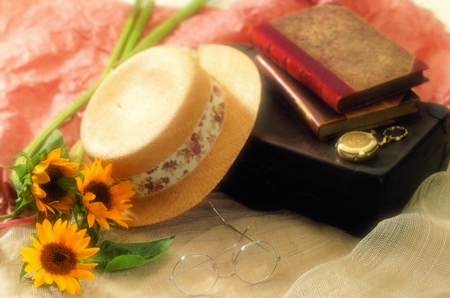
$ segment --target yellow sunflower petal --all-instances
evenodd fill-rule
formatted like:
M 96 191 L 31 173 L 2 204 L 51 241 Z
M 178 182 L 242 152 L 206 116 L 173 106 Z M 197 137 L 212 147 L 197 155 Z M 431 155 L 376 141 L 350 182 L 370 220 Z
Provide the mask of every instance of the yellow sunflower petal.
M 81 193 L 85 192 L 84 191 L 84 185 L 82 180 L 78 177 L 76 177 L 77 186 Z
M 38 199 L 35 200 L 38 210 L 40 210 L 40 211 L 45 213 L 45 215 L 47 215 L 46 210 L 47 210 L 44 204 Z
M 78 280 L 77 280 L 71 276 L 67 276 L 67 287 L 66 289 L 69 293 L 74 294 L 75 292 L 78 294 L 80 294 L 80 286 Z
M 37 198 L 41 199 L 46 197 L 46 195 L 47 195 L 45 191 L 41 189 L 38 183 L 32 183 L 31 187 L 31 191 L 34 197 Z
M 69 212 L 72 208 L 71 203 L 67 204 L 68 203 L 62 203 L 59 201 L 55 201 L 45 206 L 48 206 L 48 208 L 53 208 L 57 210 L 66 214 L 67 214 L 71 213 Z
M 38 238 L 41 243 L 42 244 L 44 245 L 47 244 L 43 242 L 45 231 L 43 231 L 43 228 L 41 224 L 40 223 L 36 223 L 36 228 L 38 236 Z
M 50 163 L 48 160 L 45 160 L 41 162 L 34 167 L 32 173 L 35 175 L 41 174 L 45 173 L 46 174 L 45 172 L 47 169 Z
M 33 247 L 22 247 L 21 250 L 21 254 L 25 257 L 31 256 L 32 257 L 38 256 L 40 255 L 40 251 Z
M 85 205 L 89 210 L 90 211 L 94 213 L 95 215 L 99 215 L 99 216 L 106 213 L 108 210 L 104 204 L 100 202 L 95 202 L 93 203 L 88 203 Z
M 23 261 L 27 263 L 36 263 L 40 264 L 40 259 L 41 252 L 38 250 L 34 248 L 22 248 L 21 250 L 21 254 L 24 256 Z M 28 271 L 26 272 L 30 272 L 32 271 Z M 33 270 L 36 271 L 38 270 Z
M 76 288 L 76 293 L 79 294 L 81 293 L 80 285 L 78 281 L 76 280 L 75 286 Z
M 60 291 L 62 291 L 66 289 L 68 276 L 66 275 L 54 275 L 54 281 L 57 285 Z
M 135 188 L 133 184 L 129 183 L 129 181 L 122 181 L 122 182 L 111 187 L 110 192 L 114 199 L 114 201 L 125 202 L 129 202 L 131 197 L 135 195 L 135 192 L 131 189 Z
M 85 176 L 85 180 L 84 181 L 86 185 L 89 183 L 88 179 L 91 175 L 91 173 L 90 169 L 88 165 L 84 163 L 84 167 L 82 171 L 80 172 Z
M 107 230 L 111 229 L 110 228 L 110 226 L 106 219 L 106 217 L 100 217 L 96 216 L 95 220 L 99 223 L 99 225 Z
M 75 233 L 77 229 L 77 225 L 75 222 L 75 224 L 68 226 L 63 233 L 60 238 L 60 242 L 63 243 L 70 245 L 71 242 L 73 241 L 72 238 L 77 233 Z M 79 236 L 75 236 L 77 238 L 74 240 L 77 240 Z
M 90 201 L 92 201 L 96 198 L 95 194 L 94 194 L 91 192 L 86 192 L 83 196 L 83 204 L 86 205 L 90 204 Z
M 52 284 L 54 281 L 54 276 L 50 273 L 44 270 L 44 279 L 47 284 Z M 55 276 L 57 276 L 56 274 Z
M 95 277 L 91 272 L 83 270 L 72 270 L 70 273 L 71 276 L 75 278 L 82 279 L 94 279 Z
M 50 160 L 55 159 L 60 157 L 61 153 L 61 148 L 56 148 L 47 155 L 47 160 Z
M 128 224 L 124 222 L 124 220 L 128 221 L 132 221 L 132 219 L 121 214 L 116 214 L 115 216 L 109 217 L 118 224 L 126 228 L 128 228 Z
M 98 252 L 99 248 L 96 247 L 94 248 L 85 249 L 77 253 L 77 257 L 79 260 L 87 258 L 94 255 Z
M 34 183 L 43 184 L 50 182 L 50 178 L 46 172 L 44 170 L 44 172 L 37 174 L 33 174 L 32 176 L 32 180 Z
M 86 230 L 87 229 L 84 229 L 80 231 L 70 236 L 72 237 L 64 237 L 64 239 L 62 239 L 62 242 L 71 247 L 76 253 L 78 250 L 76 248 L 81 241 L 83 241 Z M 90 241 L 90 237 L 85 237 L 88 238 Z
M 112 164 L 108 164 L 104 169 L 104 177 L 107 182 L 108 182 L 107 184 L 114 182 L 115 181 L 111 178 L 112 170 Z
M 52 230 L 53 238 L 55 242 L 60 242 L 60 237 L 63 232 L 64 229 L 66 228 L 62 229 L 62 222 L 61 218 L 57 218 L 59 219 L 54 223 Z
M 105 172 L 101 163 L 101 161 L 97 160 L 96 159 L 93 165 L 92 174 L 94 180 L 95 178 L 95 181 L 106 181 L 106 179 Z
M 37 287 L 41 286 L 45 282 L 44 275 L 46 271 L 44 269 L 40 269 L 32 278 L 33 281 L 34 279 L 34 286 Z
M 33 246 L 37 249 L 35 250 L 41 251 L 43 247 L 39 241 L 33 237 L 31 237 L 33 242 Z
M 106 219 L 107 218 L 109 213 L 103 203 L 98 202 L 92 203 L 88 203 L 84 202 L 86 207 L 89 211 L 88 218 L 88 223 L 90 227 L 91 227 L 94 221 L 94 219 L 104 228 L 108 230 L 110 228 L 109 224 Z
M 91 212 L 90 211 L 87 217 L 89 227 L 92 227 L 95 221 L 95 215 Z
M 66 162 L 65 164 L 64 162 L 64 166 L 60 166 L 59 168 L 61 172 L 64 176 L 73 177 L 77 175 L 78 171 L 75 169 L 74 168 L 78 167 L 78 164 L 76 163 L 70 163 Z
M 99 180 L 99 174 L 101 171 L 102 170 L 101 165 L 97 159 L 95 159 L 93 163 L 91 168 L 86 168 L 85 179 L 85 184 L 87 184 L 91 181 L 97 181 L 99 182 L 103 180 Z
M 82 239 L 77 243 L 72 245 L 73 250 L 76 252 L 83 250 L 85 248 L 86 248 L 90 241 L 90 237 L 87 237 Z
M 78 281 L 72 277 L 71 276 L 67 276 L 66 279 L 66 291 L 73 295 L 77 291 L 77 287 L 76 284 L 78 284 Z
M 50 222 L 46 219 L 45 218 L 42 224 L 37 223 L 36 226 L 38 233 L 38 237 L 41 243 L 45 246 L 46 244 L 54 241 L 53 236 L 52 230 L 52 226 Z M 39 225 L 39 229 L 38 227 Z
M 32 262 L 34 263 L 29 263 L 24 269 L 24 271 L 28 273 L 37 271 L 43 268 L 42 267 L 42 266 L 40 262 Z

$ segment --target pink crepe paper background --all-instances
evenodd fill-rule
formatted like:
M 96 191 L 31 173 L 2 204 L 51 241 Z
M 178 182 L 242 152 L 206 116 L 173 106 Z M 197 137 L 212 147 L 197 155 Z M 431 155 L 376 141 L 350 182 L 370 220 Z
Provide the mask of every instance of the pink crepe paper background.
M 16 155 L 41 131 L 49 124 L 54 116 L 65 108 L 85 90 L 92 86 L 99 77 L 120 32 L 131 7 L 124 2 L 76 0 L 17 0 L 9 2 L 0 2 L 0 98 L 0 166 L 7 166 Z M 408 0 L 340 0 L 341 4 L 349 7 L 429 65 L 430 69 L 424 73 L 431 81 L 414 89 L 424 101 L 436 102 L 450 107 L 450 35 L 432 13 L 416 6 Z M 183 23 L 169 36 L 163 40 L 163 44 L 193 47 L 206 43 L 247 42 L 248 31 L 257 24 L 318 4 L 337 1 L 315 0 L 249 0 L 235 2 L 226 10 L 204 7 L 200 12 Z M 62 127 L 68 147 L 78 139 L 82 110 Z M 146 31 L 153 29 L 177 9 L 168 7 L 155 7 Z M 11 197 L 8 184 L 0 188 L 0 214 L 11 211 Z M 18 220 L 0 223 L 0 227 L 31 221 L 29 217 Z M 1 178 L 6 181 L 7 174 L 3 174 Z

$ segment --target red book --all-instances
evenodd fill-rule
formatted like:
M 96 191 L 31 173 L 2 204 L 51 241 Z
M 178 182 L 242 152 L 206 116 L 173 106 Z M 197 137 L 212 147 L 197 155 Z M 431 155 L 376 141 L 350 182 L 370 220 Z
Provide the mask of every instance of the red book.
M 255 63 L 259 69 L 275 86 L 283 96 L 283 99 L 289 104 L 291 108 L 313 131 L 320 140 L 327 139 L 351 130 L 366 130 L 394 123 L 398 120 L 402 120 L 409 116 L 417 114 L 419 111 L 416 105 L 421 99 L 412 91 L 400 92 L 360 108 L 343 113 L 339 113 L 334 110 L 302 84 L 296 80 L 273 62 L 263 54 L 258 54 L 254 59 Z
M 287 72 L 310 89 L 336 111 L 341 112 L 368 104 L 396 92 L 409 89 L 427 81 L 423 74 L 423 70 L 427 69 L 427 65 L 386 36 L 349 9 L 339 5 L 319 5 L 257 26 L 250 32 L 249 41 L 257 49 L 265 54 Z

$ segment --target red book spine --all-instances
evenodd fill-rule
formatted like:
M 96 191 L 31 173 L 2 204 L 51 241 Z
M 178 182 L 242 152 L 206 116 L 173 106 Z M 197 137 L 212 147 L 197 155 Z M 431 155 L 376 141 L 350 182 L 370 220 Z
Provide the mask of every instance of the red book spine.
M 268 23 L 263 23 L 254 28 L 250 33 L 249 38 L 249 42 L 257 49 L 265 54 L 291 75 L 314 92 L 335 110 L 339 110 L 338 104 L 341 98 L 354 95 L 357 92 L 349 86 L 333 73 L 318 62 Z

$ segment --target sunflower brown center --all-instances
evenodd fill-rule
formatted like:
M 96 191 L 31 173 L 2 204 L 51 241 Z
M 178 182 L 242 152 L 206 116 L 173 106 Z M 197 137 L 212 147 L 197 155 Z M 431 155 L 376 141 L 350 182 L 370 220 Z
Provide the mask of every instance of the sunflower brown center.
M 99 182 L 91 181 L 84 190 L 86 192 L 90 192 L 92 193 L 97 197 L 93 200 L 89 202 L 93 203 L 95 202 L 99 202 L 103 203 L 108 210 L 111 208 L 112 204 L 112 196 L 107 185 L 103 182 Z
M 67 196 L 68 192 L 60 188 L 57 182 L 60 178 L 64 176 L 61 172 L 58 166 L 50 165 L 49 166 L 46 171 L 46 172 L 51 180 L 47 183 L 39 185 L 42 190 L 44 190 L 47 195 L 41 200 L 46 204 L 48 204 L 55 201 L 60 201 L 63 197 Z
M 77 265 L 77 255 L 75 251 L 71 248 L 61 243 L 48 243 L 42 248 L 40 259 L 42 266 L 47 272 L 58 275 L 69 275 L 70 271 L 76 269 Z

